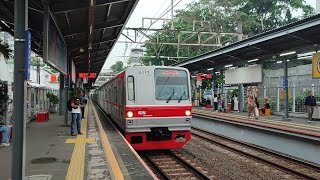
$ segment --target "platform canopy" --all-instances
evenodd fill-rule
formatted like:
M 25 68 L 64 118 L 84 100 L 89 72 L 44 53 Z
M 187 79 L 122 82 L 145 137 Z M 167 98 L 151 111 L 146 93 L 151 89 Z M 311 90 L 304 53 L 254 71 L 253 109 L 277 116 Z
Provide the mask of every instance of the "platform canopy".
M 298 53 L 304 53 L 319 50 L 320 40 L 320 14 L 292 23 L 282 27 L 253 36 L 249 38 L 212 51 L 177 64 L 174 66 L 186 67 L 192 72 L 206 70 L 210 68 L 222 69 L 227 65 L 231 65 L 235 66 L 246 63 L 249 61 L 255 61 L 258 59 L 257 63 L 267 60 L 281 60 L 280 54 L 295 51 Z
M 29 29 L 32 35 L 32 47 L 33 51 L 42 56 L 43 44 L 43 19 L 44 7 L 48 7 L 62 35 L 67 46 L 67 50 L 69 58 L 72 58 L 78 72 L 92 72 L 99 73 L 105 61 L 134 9 L 138 2 L 138 0 L 29 0 L 28 10 L 29 18 Z M 2 0 L 0 3 L 0 26 L 2 30 L 14 34 L 14 0 Z M 90 80 L 94 82 L 95 78 Z

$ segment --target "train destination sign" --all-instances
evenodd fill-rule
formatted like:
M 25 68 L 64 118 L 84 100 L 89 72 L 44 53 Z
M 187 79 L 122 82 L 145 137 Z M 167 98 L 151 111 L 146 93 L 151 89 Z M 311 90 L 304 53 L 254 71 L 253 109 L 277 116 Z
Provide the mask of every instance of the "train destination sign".
M 79 78 L 90 78 L 88 79 L 96 78 L 96 73 L 79 73 Z

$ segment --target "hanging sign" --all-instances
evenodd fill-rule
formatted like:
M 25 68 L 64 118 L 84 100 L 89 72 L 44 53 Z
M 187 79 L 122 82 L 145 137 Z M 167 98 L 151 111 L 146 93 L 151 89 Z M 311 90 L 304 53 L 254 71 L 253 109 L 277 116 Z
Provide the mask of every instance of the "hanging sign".
M 86 78 L 91 79 L 96 78 L 96 73 L 79 73 L 79 78 Z

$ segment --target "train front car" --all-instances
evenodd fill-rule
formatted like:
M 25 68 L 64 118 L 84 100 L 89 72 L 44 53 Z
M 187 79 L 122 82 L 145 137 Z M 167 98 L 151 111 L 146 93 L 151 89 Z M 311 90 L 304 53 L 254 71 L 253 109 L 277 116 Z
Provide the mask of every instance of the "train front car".
M 191 98 L 190 77 L 189 72 L 186 68 L 147 66 L 142 67 L 133 67 L 126 70 L 127 87 L 126 88 L 127 99 L 125 109 L 126 114 L 125 121 L 125 137 L 130 144 L 137 150 L 175 149 L 183 146 L 191 139 L 191 115 L 192 105 Z

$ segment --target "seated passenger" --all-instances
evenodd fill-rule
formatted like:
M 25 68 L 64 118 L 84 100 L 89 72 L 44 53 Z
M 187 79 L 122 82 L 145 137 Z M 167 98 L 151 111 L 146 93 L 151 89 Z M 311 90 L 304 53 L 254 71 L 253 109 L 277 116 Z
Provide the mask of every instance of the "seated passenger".
M 211 102 L 208 98 L 208 100 L 206 100 L 206 103 L 205 108 L 212 108 Z
M 9 139 L 10 141 L 10 127 L 0 122 L 0 133 L 2 133 L 2 138 L 1 142 L 0 147 L 6 147 L 10 146 Z
M 265 98 L 264 100 L 264 104 L 262 108 L 261 109 L 264 116 L 265 114 L 265 109 L 270 109 L 270 104 L 268 98 Z

